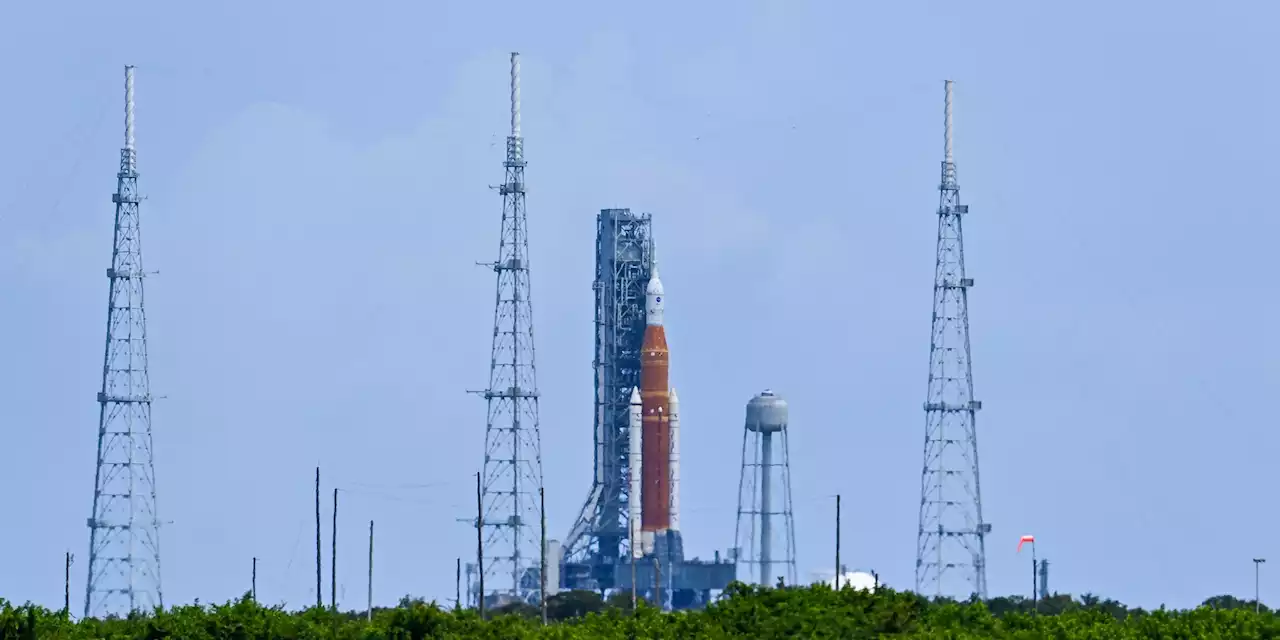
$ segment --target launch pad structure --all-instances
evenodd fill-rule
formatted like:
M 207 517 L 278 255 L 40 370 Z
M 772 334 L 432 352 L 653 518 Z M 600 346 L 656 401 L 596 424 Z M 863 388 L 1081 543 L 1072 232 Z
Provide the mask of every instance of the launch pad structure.
M 737 577 L 735 564 L 716 557 L 711 561 L 685 558 L 678 517 L 663 531 L 649 532 L 643 549 L 633 549 L 632 502 L 641 500 L 632 490 L 631 449 L 632 392 L 641 386 L 642 350 L 646 329 L 646 290 L 653 275 L 654 251 L 651 215 L 624 209 L 602 209 L 597 217 L 595 299 L 594 422 L 594 466 L 590 492 L 563 546 L 551 543 L 548 555 L 549 573 L 556 572 L 554 583 L 559 589 L 588 590 L 606 593 L 631 590 L 633 575 L 637 592 L 652 601 L 659 599 L 665 609 L 683 609 L 702 606 Z

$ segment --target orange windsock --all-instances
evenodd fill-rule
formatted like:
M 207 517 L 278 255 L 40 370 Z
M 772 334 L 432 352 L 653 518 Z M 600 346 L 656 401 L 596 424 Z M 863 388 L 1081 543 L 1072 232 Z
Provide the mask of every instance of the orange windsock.
M 1032 543 L 1034 546 L 1035 538 L 1033 535 L 1023 535 L 1020 539 L 1018 544 L 1017 551 L 1020 552 L 1022 547 L 1024 543 Z

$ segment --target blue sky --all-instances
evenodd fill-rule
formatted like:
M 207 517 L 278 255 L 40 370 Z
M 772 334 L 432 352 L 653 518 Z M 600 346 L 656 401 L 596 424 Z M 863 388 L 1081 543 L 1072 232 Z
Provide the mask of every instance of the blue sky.
M 1275 554 L 1278 516 L 1264 504 L 1277 444 L 1271 398 L 1280 380 L 1273 246 L 1280 233 L 1269 186 L 1280 170 L 1274 73 L 1277 10 L 1264 3 L 1019 3 L 657 2 L 620 8 L 594 3 L 438 3 L 226 2 L 200 9 L 142 0 L 129 9 L 89 2 L 11 3 L 0 10 L 0 55 L 9 60 L 0 120 L 10 126 L 0 164 L 0 288 L 6 304 L 5 422 L 0 597 L 61 606 L 63 551 L 76 553 L 72 596 L 82 598 L 92 480 L 114 179 L 122 132 L 122 65 L 136 64 L 139 159 L 148 286 L 156 442 L 167 600 L 217 602 L 247 591 L 251 556 L 260 557 L 260 598 L 296 606 L 313 601 L 311 473 L 345 489 L 338 580 L 347 605 L 362 606 L 366 521 L 379 521 L 376 599 L 452 597 L 454 557 L 471 554 L 471 475 L 481 463 L 484 405 L 463 391 L 486 383 L 493 274 L 473 265 L 495 255 L 501 202 L 486 186 L 500 181 L 509 51 L 521 51 L 533 283 L 549 518 L 553 536 L 564 536 L 586 493 L 591 471 L 591 292 L 594 213 L 607 206 L 652 211 L 661 245 L 674 385 L 681 391 L 685 544 L 704 557 L 731 544 L 744 402 L 767 386 L 789 398 L 801 574 L 829 564 L 831 493 L 845 495 L 845 558 L 902 588 L 913 581 L 944 78 L 956 80 L 956 155 L 966 220 L 976 387 L 992 594 L 1027 591 L 1027 565 L 1013 552 L 1019 534 L 1036 533 L 1056 591 L 1101 593 L 1132 604 L 1188 606 L 1216 593 L 1252 594 L 1252 557 Z M 1264 567 L 1263 600 L 1280 598 Z

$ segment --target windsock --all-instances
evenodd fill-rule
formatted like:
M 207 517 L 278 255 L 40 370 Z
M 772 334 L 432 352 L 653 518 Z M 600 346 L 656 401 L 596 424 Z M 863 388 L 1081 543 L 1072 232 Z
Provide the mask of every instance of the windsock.
M 1020 538 L 1017 549 L 1017 552 L 1020 552 L 1023 544 L 1027 543 L 1031 543 L 1034 548 L 1035 538 L 1033 535 L 1024 535 Z

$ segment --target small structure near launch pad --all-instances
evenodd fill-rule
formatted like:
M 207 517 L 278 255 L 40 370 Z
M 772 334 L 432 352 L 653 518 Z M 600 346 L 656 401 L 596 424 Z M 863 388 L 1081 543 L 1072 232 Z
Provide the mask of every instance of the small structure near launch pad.
M 764 586 L 773 586 L 778 578 L 784 578 L 787 584 L 797 584 L 796 544 L 789 458 L 789 413 L 786 401 L 771 390 L 765 390 L 747 402 L 740 477 L 735 545 L 739 551 L 734 560 L 746 568 L 741 579 L 745 581 L 755 578 L 756 582 Z M 777 437 L 780 450 L 773 449 Z

